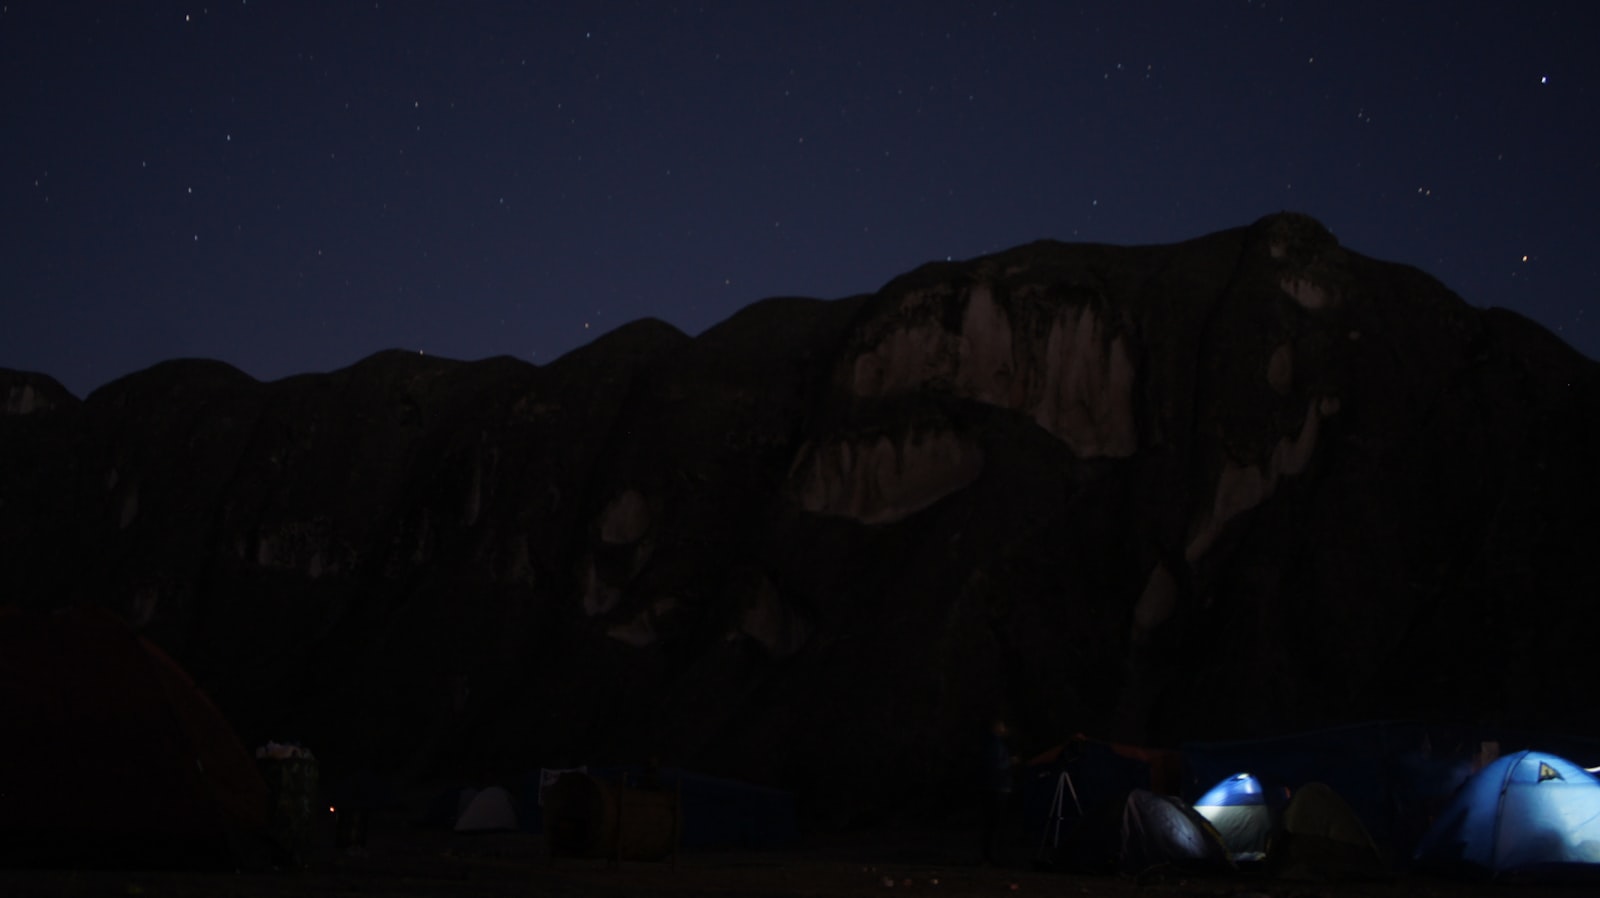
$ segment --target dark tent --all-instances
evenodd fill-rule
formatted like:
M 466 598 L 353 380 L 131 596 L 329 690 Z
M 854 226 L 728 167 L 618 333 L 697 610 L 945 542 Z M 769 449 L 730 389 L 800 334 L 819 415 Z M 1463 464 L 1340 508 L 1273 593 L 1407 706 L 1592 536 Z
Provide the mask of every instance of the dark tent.
M 1387 866 L 1369 834 L 1354 811 L 1327 785 L 1313 781 L 1299 788 L 1281 812 L 1278 831 L 1273 836 L 1270 863 L 1278 875 L 1287 878 L 1325 880 L 1373 879 L 1387 876 Z
M 1600 781 L 1581 767 L 1556 755 L 1522 750 L 1493 761 L 1465 783 L 1419 844 L 1415 856 L 1420 867 L 1478 877 L 1563 880 L 1600 878 Z
M 1122 820 L 1122 854 L 1120 866 L 1126 872 L 1141 872 L 1154 867 L 1169 866 L 1186 870 L 1223 870 L 1232 867 L 1219 835 L 1209 823 L 1178 798 L 1159 795 L 1140 789 L 1129 793 Z
M 1103 803 L 1088 811 L 1076 824 L 1063 842 L 1059 866 L 1080 872 L 1111 872 L 1141 873 L 1153 868 L 1166 867 L 1187 871 L 1227 870 L 1233 868 L 1216 829 L 1180 799 L 1134 788 L 1119 801 Z
M 0 716 L 6 721 L 6 763 L 0 766 L 0 863 L 75 866 L 236 868 L 264 861 L 267 792 L 253 762 L 219 712 L 174 661 L 106 610 L 86 609 L 50 614 L 0 609 Z

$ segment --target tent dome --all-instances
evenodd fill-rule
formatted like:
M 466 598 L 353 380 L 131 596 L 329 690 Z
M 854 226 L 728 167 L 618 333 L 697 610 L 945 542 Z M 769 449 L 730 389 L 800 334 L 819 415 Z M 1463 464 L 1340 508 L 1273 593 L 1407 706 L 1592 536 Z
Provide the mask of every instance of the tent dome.
M 7 727 L 4 765 L 0 765 L 0 866 L 23 865 L 147 868 L 234 868 L 265 863 L 269 792 L 253 761 L 221 713 L 172 659 L 105 608 L 84 607 L 53 613 L 0 607 L 0 717 Z
M 1420 866 L 1491 877 L 1552 878 L 1600 878 L 1600 781 L 1577 764 L 1554 755 L 1535 751 L 1521 751 L 1495 760 L 1466 782 L 1423 838 L 1414 856 Z
M 1259 861 L 1266 857 L 1271 833 L 1284 803 L 1288 789 L 1264 783 L 1260 777 L 1248 772 L 1241 772 L 1223 779 L 1200 797 L 1194 804 L 1194 810 L 1207 819 L 1219 832 L 1233 859 L 1237 862 Z
M 518 829 L 518 820 L 513 797 L 504 787 L 491 786 L 474 794 L 465 804 L 454 826 L 456 832 L 512 831 Z
M 1195 806 L 1227 807 L 1255 805 L 1262 805 L 1266 803 L 1261 782 L 1255 775 L 1242 772 L 1229 777 L 1216 784 L 1195 802 Z

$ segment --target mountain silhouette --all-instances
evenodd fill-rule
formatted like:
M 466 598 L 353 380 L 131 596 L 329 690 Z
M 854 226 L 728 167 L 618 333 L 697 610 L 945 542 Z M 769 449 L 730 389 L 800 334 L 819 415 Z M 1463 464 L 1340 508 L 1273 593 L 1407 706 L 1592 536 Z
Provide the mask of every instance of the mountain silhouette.
M 1472 307 L 1422 271 L 1350 252 L 1312 218 L 1288 213 L 1179 244 L 1130 247 L 1039 242 L 964 262 L 929 263 L 859 297 L 760 301 L 695 338 L 657 320 L 630 323 L 543 367 L 503 357 L 468 363 L 388 350 L 341 370 L 262 383 L 218 361 L 171 360 L 108 384 L 80 401 L 43 374 L 0 371 L 0 592 L 27 606 L 107 605 L 180 660 L 249 740 L 300 738 L 330 764 L 429 774 L 655 758 L 797 789 L 839 809 L 904 804 L 973 779 L 970 754 L 988 718 L 1001 710 L 1038 741 L 1080 732 L 1148 743 L 1253 735 L 1371 717 L 1429 717 L 1600 733 L 1575 664 L 1598 625 L 1600 369 L 1517 313 Z

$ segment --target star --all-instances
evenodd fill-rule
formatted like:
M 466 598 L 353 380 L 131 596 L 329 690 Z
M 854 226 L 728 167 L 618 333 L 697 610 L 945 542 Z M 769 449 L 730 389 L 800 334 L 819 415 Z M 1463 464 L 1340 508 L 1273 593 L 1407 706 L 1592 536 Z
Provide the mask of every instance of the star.
M 162 303 L 195 277 L 206 292 L 244 305 L 267 304 L 296 276 L 273 265 L 269 253 L 306 235 L 363 234 L 307 264 L 338 261 L 351 281 L 349 322 L 407 278 L 471 298 L 507 288 L 551 303 L 518 317 L 560 335 L 539 352 L 552 359 L 579 341 L 553 297 L 571 291 L 660 297 L 579 320 L 594 332 L 620 318 L 655 316 L 698 328 L 733 312 L 737 298 L 793 292 L 834 297 L 870 289 L 928 259 L 1056 236 L 1121 243 L 1168 242 L 1247 222 L 1286 204 L 1319 217 L 1362 251 L 1398 262 L 1424 263 L 1476 305 L 1537 304 L 1552 327 L 1593 272 L 1572 246 L 1540 240 L 1540 293 L 1512 293 L 1494 260 L 1515 253 L 1517 282 L 1535 277 L 1513 236 L 1578 230 L 1595 200 L 1592 143 L 1554 99 L 1596 90 L 1571 40 L 1587 23 L 1458 11 L 1465 38 L 1519 49 L 1481 59 L 1481 83 L 1464 92 L 1449 79 L 1459 47 L 1413 40 L 1424 15 L 1403 5 L 1362 44 L 1340 29 L 1271 33 L 1261 0 L 1207 13 L 1174 11 L 1149 22 L 1113 3 L 1085 12 L 1029 3 L 983 22 L 981 12 L 922 10 L 913 18 L 929 51 L 943 34 L 961 34 L 965 47 L 945 65 L 875 46 L 908 18 L 870 3 L 846 16 L 758 3 L 726 22 L 684 4 L 647 5 L 597 22 L 584 10 L 488 13 L 469 3 L 438 19 L 375 12 L 373 0 L 329 13 L 340 32 L 359 27 L 377 44 L 415 51 L 373 56 L 361 72 L 334 63 L 279 4 L 230 2 L 192 36 L 156 23 L 147 52 L 172 61 L 180 92 L 144 66 L 123 67 L 130 44 L 91 54 L 111 116 L 60 116 L 73 100 L 75 53 L 11 54 L 24 29 L 0 27 L 0 52 L 29 89 L 6 107 L 26 141 L 0 142 L 0 166 L 22 187 L 61 155 L 62 176 L 40 180 L 22 214 L 59 217 L 18 223 L 28 240 L 0 241 L 0 268 L 68 303 L 114 296 L 123 252 L 157 259 L 178 226 L 233 236 L 208 246 L 206 271 L 142 268 L 150 304 Z M 207 333 L 202 351 L 241 361 L 255 374 L 288 375 L 263 334 Z M 1484 218 L 1460 229 L 1477 242 L 1439 262 L 1440 220 L 1388 221 L 1389 204 Z M 404 344 L 406 321 L 383 319 L 395 332 L 352 328 L 327 337 L 327 366 L 363 355 L 371 343 Z M 62 350 L 62 361 L 37 360 L 87 391 L 133 362 Z M 730 257 L 740 258 L 740 292 L 726 271 L 717 311 L 691 321 L 686 300 Z M 1242 42 L 1227 60 L 1191 46 L 1184 32 L 1206 23 Z M 222 154 L 203 145 L 223 123 L 273 122 L 235 155 L 228 127 Z M 93 256 L 75 280 L 50 277 L 53 256 L 71 245 Z M 413 267 L 393 263 L 386 248 L 412 241 L 446 241 Z M 463 355 L 504 349 L 505 327 L 464 332 Z M 61 4 L 10 4 L 0 18 L 74 19 Z M 32 349 L 15 328 L 0 329 L 0 360 L 18 365 Z M 240 89 L 237 74 L 279 62 L 274 91 Z M 1294 133 L 1218 146 L 1213 136 L 1271 130 L 1287 113 Z M 91 186 L 115 191 L 116 218 L 93 214 Z M 776 53 L 742 44 L 747 34 L 796 36 Z M 137 225 L 161 220 L 178 181 L 183 216 L 168 228 Z M 1100 98 L 1111 76 L 1136 78 L 1145 91 Z M 593 267 L 595 246 L 649 264 Z M 1547 64 L 1567 80 L 1534 105 L 1522 85 L 1553 86 Z M 1475 195 L 1528 199 L 1511 206 L 1471 200 L 1452 184 L 1473 184 Z M 1404 82 L 1415 88 L 1367 97 L 1365 85 Z M 1582 351 L 1597 352 L 1600 329 L 1588 318 Z M 138 151 L 141 176 L 122 181 L 127 152 Z M 430 92 L 429 139 L 421 138 L 421 91 Z M 73 240 L 47 241 L 58 227 L 91 229 Z M 1486 110 L 1507 110 L 1506 127 L 1494 127 Z M 1444 125 L 1390 130 L 1396 121 Z M 1163 57 L 1158 90 L 1150 54 Z M 1058 35 L 1054 51 L 1032 35 Z M 430 313 L 420 300 L 403 314 Z

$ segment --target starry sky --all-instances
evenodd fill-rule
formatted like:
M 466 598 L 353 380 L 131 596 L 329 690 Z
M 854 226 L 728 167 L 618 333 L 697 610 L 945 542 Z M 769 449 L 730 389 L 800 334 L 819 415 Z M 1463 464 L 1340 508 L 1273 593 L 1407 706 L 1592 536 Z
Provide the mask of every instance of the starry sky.
M 838 297 L 869 291 L 929 259 L 968 258 L 1039 238 L 1121 243 L 1180 241 L 1288 208 L 1316 215 L 1348 248 L 1426 269 L 1474 305 L 1511 307 L 1556 331 L 1591 358 L 1600 357 L 1600 123 L 1600 4 L 1565 2 L 1190 0 L 1183 2 L 600 2 L 273 2 L 20 2 L 0 7 L 0 366 L 50 373 L 78 395 L 169 357 L 220 358 L 263 380 L 338 368 L 394 346 L 468 360 L 506 353 L 542 365 L 628 321 L 653 315 L 693 335 L 768 295 Z

